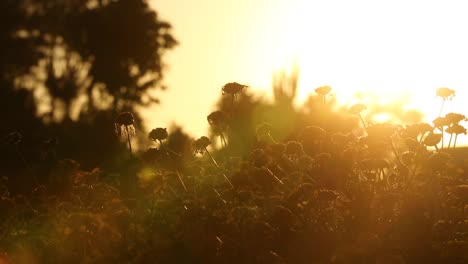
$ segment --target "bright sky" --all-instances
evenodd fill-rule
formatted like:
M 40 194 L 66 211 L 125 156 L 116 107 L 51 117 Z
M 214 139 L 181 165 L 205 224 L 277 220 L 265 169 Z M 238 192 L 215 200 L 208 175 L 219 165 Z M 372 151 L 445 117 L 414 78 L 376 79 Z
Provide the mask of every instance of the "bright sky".
M 270 92 L 272 72 L 296 62 L 300 65 L 299 101 L 318 86 L 330 85 L 342 102 L 353 100 L 353 96 L 357 91 L 377 93 L 384 101 L 404 93 L 412 96 L 411 106 L 426 112 L 430 121 L 437 115 L 441 102 L 435 98 L 435 90 L 439 87 L 448 87 L 457 91 L 455 99 L 447 105 L 446 111 L 458 111 L 468 116 L 468 108 L 464 104 L 468 97 L 468 2 L 449 0 L 432 1 L 400 0 L 385 1 L 373 0 L 325 0 L 321 1 L 297 0 L 151 0 L 159 15 L 173 25 L 173 33 L 181 44 L 169 53 L 166 61 L 169 67 L 164 81 L 170 89 L 160 94 L 162 104 L 154 108 L 148 115 L 150 127 L 167 127 L 174 121 L 196 137 L 206 134 L 206 116 L 213 110 L 223 84 L 234 81 L 251 86 L 253 90 L 266 94 Z

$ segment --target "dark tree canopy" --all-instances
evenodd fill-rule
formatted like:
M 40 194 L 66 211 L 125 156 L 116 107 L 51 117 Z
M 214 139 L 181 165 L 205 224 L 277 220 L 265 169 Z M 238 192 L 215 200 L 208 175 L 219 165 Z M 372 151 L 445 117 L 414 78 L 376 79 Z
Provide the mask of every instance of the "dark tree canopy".
M 162 81 L 165 65 L 163 60 L 165 52 L 174 47 L 177 43 L 171 32 L 171 25 L 159 18 L 157 12 L 151 8 L 146 0 L 52 0 L 48 1 L 36 0 L 2 0 L 0 6 L 0 109 L 8 115 L 0 127 L 0 134 L 4 135 L 12 131 L 19 131 L 27 138 L 60 137 L 61 143 L 69 154 L 75 157 L 72 145 L 82 146 L 89 142 L 109 142 L 108 126 L 111 130 L 116 114 L 122 111 L 133 111 L 140 106 L 146 106 L 158 102 L 153 93 L 154 89 L 164 88 Z M 71 141 L 89 134 L 90 139 L 82 138 L 77 142 Z M 87 151 L 85 146 L 81 152 Z

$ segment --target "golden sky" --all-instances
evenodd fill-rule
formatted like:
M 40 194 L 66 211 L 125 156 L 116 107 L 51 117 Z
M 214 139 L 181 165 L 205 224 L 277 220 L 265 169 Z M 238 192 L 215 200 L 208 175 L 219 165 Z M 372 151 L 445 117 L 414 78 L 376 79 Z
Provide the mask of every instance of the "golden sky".
M 458 111 L 468 116 L 468 107 L 464 105 L 468 98 L 468 27 L 468 2 L 451 0 L 435 1 L 395 0 L 389 1 L 367 0 L 326 0 L 320 1 L 289 0 L 151 0 L 160 16 L 174 26 L 173 32 L 181 45 L 169 52 L 167 59 L 168 67 L 165 82 L 170 89 L 160 94 L 161 104 L 148 113 L 150 127 L 169 127 L 172 121 L 179 124 L 196 137 L 206 133 L 206 116 L 214 109 L 215 101 L 219 98 L 221 86 L 232 81 L 250 85 L 252 90 L 269 95 L 272 72 L 296 62 L 300 65 L 299 101 L 318 86 L 331 85 L 340 101 L 350 102 L 357 91 L 376 94 L 384 101 L 405 94 L 411 97 L 410 107 L 415 107 L 427 114 L 427 120 L 431 121 L 438 113 L 440 102 L 434 95 L 437 87 L 448 87 L 457 91 L 457 95 L 453 101 L 447 104 L 446 112 Z

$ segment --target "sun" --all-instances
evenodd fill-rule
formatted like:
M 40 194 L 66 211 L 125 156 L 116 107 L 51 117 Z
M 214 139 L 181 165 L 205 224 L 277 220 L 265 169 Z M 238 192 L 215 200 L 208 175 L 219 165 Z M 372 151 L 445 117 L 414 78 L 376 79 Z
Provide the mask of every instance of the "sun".
M 393 101 L 405 101 L 405 108 L 418 110 L 424 114 L 426 122 L 430 122 L 437 116 L 440 102 L 435 95 L 436 88 L 447 86 L 459 91 L 456 99 L 447 107 L 448 111 L 462 111 L 462 98 L 468 98 L 466 92 L 468 81 L 460 71 L 468 67 L 460 58 L 468 59 L 468 52 L 457 43 L 448 44 L 446 39 L 459 40 L 459 35 L 448 35 L 446 28 L 453 33 L 455 28 L 461 26 L 445 13 L 440 14 L 436 6 L 427 5 L 427 13 L 420 14 L 418 5 L 408 5 L 399 0 L 387 6 L 373 4 L 373 1 L 362 0 L 351 3 L 343 1 L 307 1 L 298 0 L 277 5 L 265 22 L 266 33 L 259 42 L 263 48 L 269 49 L 271 54 L 267 63 L 274 70 L 296 63 L 300 69 L 298 102 L 305 101 L 309 94 L 317 87 L 325 85 L 331 86 L 340 103 L 347 104 L 359 100 L 366 101 L 371 100 L 375 103 L 389 103 Z M 446 16 L 446 20 L 435 19 L 430 14 Z M 457 11 L 452 15 L 459 16 Z

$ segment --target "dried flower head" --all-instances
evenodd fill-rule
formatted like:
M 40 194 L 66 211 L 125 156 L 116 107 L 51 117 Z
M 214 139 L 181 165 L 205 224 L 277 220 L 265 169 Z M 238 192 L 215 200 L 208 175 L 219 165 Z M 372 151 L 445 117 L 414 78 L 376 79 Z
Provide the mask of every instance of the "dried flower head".
M 449 126 L 451 123 L 449 119 L 445 117 L 438 117 L 433 121 L 434 127 L 439 128 L 441 128 L 445 126 Z
M 153 140 L 154 141 L 160 141 L 165 140 L 168 136 L 167 128 L 158 128 L 151 130 L 151 132 L 149 134 L 149 139 Z
M 234 95 L 241 93 L 244 89 L 248 87 L 247 85 L 243 85 L 236 82 L 226 83 L 222 88 L 222 92 L 223 94 Z
M 122 126 L 131 126 L 135 124 L 134 117 L 132 113 L 128 112 L 123 112 L 119 114 L 116 120 L 116 123 Z
M 135 130 L 135 121 L 133 116 L 134 115 L 129 112 L 123 112 L 118 115 L 118 116 L 115 123 L 115 131 L 118 136 L 122 139 L 127 141 L 130 152 L 132 152 L 131 138 L 136 135 Z
M 442 134 L 440 134 L 430 133 L 424 140 L 424 144 L 427 146 L 437 146 L 441 140 L 442 138 Z
M 299 142 L 295 141 L 291 141 L 287 143 L 286 148 L 286 153 L 290 155 L 299 155 L 303 153 L 303 148 L 301 144 Z
M 437 89 L 436 94 L 439 98 L 440 97 L 445 100 L 451 100 L 455 95 L 455 90 L 454 90 L 444 87 Z
M 457 124 L 462 121 L 466 121 L 467 120 L 466 116 L 463 115 L 458 113 L 447 113 L 445 117 L 450 124 Z
M 358 115 L 362 112 L 368 108 L 363 104 L 359 103 L 358 104 L 354 104 L 354 105 L 350 107 L 349 112 L 354 115 Z
M 317 88 L 316 87 L 315 92 L 318 94 L 322 96 L 325 96 L 331 92 L 332 88 L 329 86 L 322 86 Z
M 445 131 L 450 134 L 457 134 L 455 135 L 463 134 L 467 135 L 467 129 L 461 125 L 457 124 L 453 124 L 452 126 L 448 127 Z
M 208 137 L 204 136 L 203 136 L 198 139 L 194 141 L 193 146 L 195 150 L 195 153 L 198 153 L 203 154 L 206 150 L 206 149 L 211 143 L 210 139 Z
M 306 141 L 310 141 L 319 140 L 323 139 L 326 135 L 326 134 L 325 130 L 317 126 L 306 126 L 302 131 L 300 136 L 301 140 Z
M 207 120 L 210 125 L 215 126 L 223 126 L 225 125 L 227 120 L 227 116 L 225 112 L 221 111 L 214 111 L 207 116 Z

